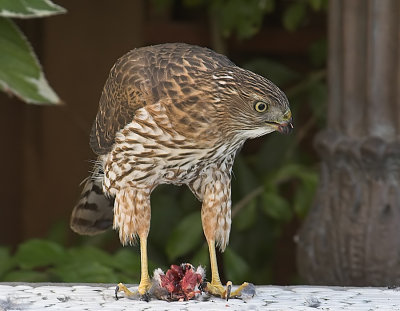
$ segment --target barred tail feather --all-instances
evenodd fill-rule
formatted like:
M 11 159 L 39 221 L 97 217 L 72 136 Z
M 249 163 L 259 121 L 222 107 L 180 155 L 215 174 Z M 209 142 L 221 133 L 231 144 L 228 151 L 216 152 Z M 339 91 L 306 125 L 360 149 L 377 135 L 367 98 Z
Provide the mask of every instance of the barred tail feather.
M 102 184 L 100 176 L 102 176 L 101 167 L 96 166 L 92 176 L 87 179 L 79 201 L 72 211 L 70 226 L 72 230 L 79 234 L 88 235 L 94 235 L 103 232 L 112 227 L 113 223 L 113 216 L 114 198 L 110 198 L 104 195 L 102 188 Z

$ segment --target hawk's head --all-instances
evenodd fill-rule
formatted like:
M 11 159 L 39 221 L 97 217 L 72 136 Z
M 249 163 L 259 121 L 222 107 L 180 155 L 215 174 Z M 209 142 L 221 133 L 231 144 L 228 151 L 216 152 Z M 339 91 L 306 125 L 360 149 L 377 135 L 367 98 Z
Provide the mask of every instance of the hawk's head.
M 218 110 L 222 116 L 223 128 L 227 128 L 245 138 L 252 138 L 270 133 L 274 131 L 278 131 L 282 133 L 289 133 L 293 128 L 292 117 L 287 97 L 277 86 L 267 79 L 250 71 L 237 67 L 227 67 L 216 70 L 211 77 L 216 82 L 218 91 Z

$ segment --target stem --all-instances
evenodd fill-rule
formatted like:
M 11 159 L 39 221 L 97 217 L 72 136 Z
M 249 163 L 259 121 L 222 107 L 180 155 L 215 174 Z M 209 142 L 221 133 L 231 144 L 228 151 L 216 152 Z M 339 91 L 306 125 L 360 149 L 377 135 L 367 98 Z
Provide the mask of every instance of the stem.
M 251 192 L 244 197 L 232 207 L 232 218 L 234 218 L 240 210 L 244 207 L 252 200 L 263 193 L 264 191 L 264 187 L 262 186 L 260 186 L 256 188 Z

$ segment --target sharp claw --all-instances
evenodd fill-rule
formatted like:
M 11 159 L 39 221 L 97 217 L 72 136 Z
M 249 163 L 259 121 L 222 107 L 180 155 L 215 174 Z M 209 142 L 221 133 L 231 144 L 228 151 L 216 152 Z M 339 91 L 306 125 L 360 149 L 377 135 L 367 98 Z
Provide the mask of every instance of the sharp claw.
M 150 295 L 147 291 L 146 293 L 140 296 L 140 300 L 148 302 L 150 301 Z
M 227 286 L 226 297 L 226 301 L 228 301 L 230 297 L 232 288 L 232 282 L 228 281 L 230 282 L 227 282 Z
M 118 300 L 119 298 L 117 295 L 120 289 L 118 285 L 117 285 L 115 289 L 115 299 Z
M 207 289 L 207 283 L 206 281 L 204 282 L 199 285 L 199 289 L 201 292 L 205 292 Z

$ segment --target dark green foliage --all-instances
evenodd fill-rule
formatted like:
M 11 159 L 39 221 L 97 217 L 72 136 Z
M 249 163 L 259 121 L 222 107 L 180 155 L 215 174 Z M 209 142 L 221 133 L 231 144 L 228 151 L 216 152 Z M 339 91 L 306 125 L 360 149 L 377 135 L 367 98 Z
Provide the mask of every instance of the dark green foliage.
M 88 245 L 83 245 L 78 247 L 66 248 L 55 242 L 48 240 L 44 240 L 32 239 L 20 245 L 12 257 L 6 248 L 0 248 L 0 281 L 50 282 L 95 282 L 114 283 L 123 281 L 129 283 L 137 282 L 140 275 L 140 257 L 137 252 L 132 251 L 132 249 L 124 248 L 112 255 L 96 247 Z M 153 263 L 150 267 L 154 268 Z
M 278 85 L 288 85 L 294 82 L 299 79 L 301 75 L 295 71 L 280 63 L 266 58 L 256 58 L 246 62 L 243 66 L 244 68 L 257 73 L 271 80 L 273 79 L 274 83 Z
M 206 8 L 209 12 L 210 15 L 215 16 L 218 20 L 218 24 L 221 32 L 224 37 L 228 37 L 235 33 L 239 39 L 248 38 L 256 34 L 259 30 L 263 21 L 264 15 L 273 12 L 275 5 L 275 0 L 248 0 L 244 1 L 240 0 L 184 0 L 183 2 L 185 6 L 191 9 Z M 171 5 L 173 1 L 152 0 L 158 8 L 160 8 Z
M 249 0 L 245 1 L 239 0 L 218 0 L 216 1 L 212 1 L 210 5 L 210 10 L 214 11 L 219 18 L 219 22 L 220 28 L 224 37 L 228 37 L 234 33 L 241 39 L 248 38 L 256 34 L 261 27 L 264 15 L 273 11 L 275 0 Z
M 183 218 L 180 222 L 174 229 L 168 239 L 166 245 L 166 252 L 170 261 L 172 262 L 177 258 L 184 255 L 198 247 L 202 237 L 202 228 L 201 224 L 200 211 L 188 215 Z
M 206 9 L 210 17 L 217 20 L 219 30 L 223 37 L 227 38 L 233 35 L 240 39 L 245 39 L 254 36 L 260 29 L 265 19 L 273 13 L 274 13 L 278 5 L 282 6 L 282 24 L 285 29 L 290 31 L 294 31 L 306 24 L 310 12 L 316 12 L 326 10 L 328 5 L 328 0 L 294 0 L 290 1 L 268 0 L 183 0 L 183 5 L 190 10 Z M 157 10 L 162 11 L 169 7 L 178 1 L 170 0 L 151 0 Z
M 242 282 L 246 279 L 249 274 L 251 268 L 247 262 L 238 254 L 232 249 L 228 248 L 225 252 L 223 257 L 224 261 L 223 261 L 226 273 L 226 278 L 230 280 L 235 280 L 237 283 Z
M 14 260 L 11 257 L 9 250 L 5 247 L 0 247 L 0 276 L 3 277 L 8 271 L 12 270 L 15 266 L 16 265 Z
M 57 263 L 63 263 L 66 259 L 64 251 L 61 246 L 55 243 L 49 241 L 39 240 L 34 239 L 20 245 L 15 255 L 15 259 L 18 263 L 21 269 L 30 269 L 38 267 L 43 267 Z
M 290 31 L 294 31 L 295 30 L 300 26 L 302 21 L 304 21 L 304 18 L 306 14 L 306 3 L 303 1 L 299 1 L 295 3 L 294 3 L 288 7 L 284 13 L 283 18 L 283 23 L 284 27 Z
M 285 28 L 290 31 L 294 31 L 298 29 L 303 24 L 307 22 L 308 12 L 310 10 L 315 11 L 326 10 L 328 4 L 327 0 L 296 0 L 292 1 L 288 1 L 288 4 L 284 10 L 282 18 L 282 22 Z

